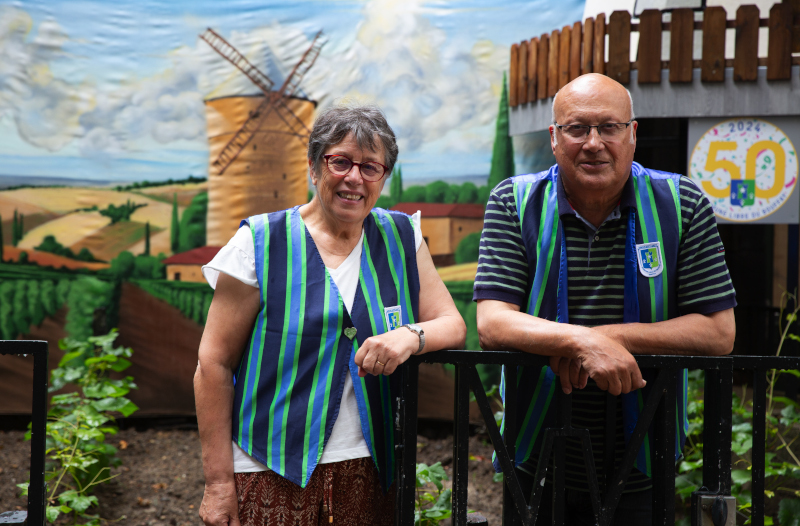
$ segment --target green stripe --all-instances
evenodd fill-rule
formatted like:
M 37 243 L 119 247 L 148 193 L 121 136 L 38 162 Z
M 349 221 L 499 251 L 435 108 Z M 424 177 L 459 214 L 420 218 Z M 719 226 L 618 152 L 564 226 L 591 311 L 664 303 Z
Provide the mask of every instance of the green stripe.
M 271 462 L 272 457 L 273 443 L 273 425 L 275 422 L 275 410 L 277 399 L 281 389 L 282 378 L 283 374 L 283 350 L 285 349 L 291 312 L 292 267 L 292 255 L 293 251 L 292 246 L 290 210 L 287 210 L 285 216 L 287 244 L 286 295 L 285 301 L 283 326 L 280 347 L 281 351 L 277 361 L 277 374 L 276 379 L 275 394 L 269 408 L 268 431 L 267 457 Z
M 400 260 L 403 262 L 403 268 L 399 269 L 395 269 L 391 253 L 388 242 L 388 239 L 384 238 L 386 246 L 387 254 L 393 279 L 396 287 L 398 300 L 401 296 L 400 292 L 399 281 L 396 271 L 400 270 L 403 276 L 407 276 L 405 265 L 406 258 L 403 244 L 392 216 L 387 214 L 389 220 L 392 233 L 399 251 Z M 416 323 L 413 310 L 410 301 L 410 295 L 407 279 L 403 279 L 403 286 L 406 303 L 405 308 L 407 312 L 410 323 Z M 385 231 L 381 226 L 381 231 Z
M 673 198 L 676 208 L 676 214 L 678 230 L 678 241 L 679 245 L 682 237 L 682 218 L 680 198 L 678 191 L 675 184 L 674 180 L 670 178 L 668 181 L 669 188 L 672 194 Z
M 642 204 L 639 189 L 639 178 L 634 176 L 634 190 L 637 206 L 638 217 L 641 233 L 642 231 L 643 243 L 646 244 L 650 242 L 649 235 L 644 218 L 642 216 Z M 651 322 L 656 322 L 655 295 L 653 280 L 647 280 L 650 297 Z M 663 253 L 662 255 L 662 265 L 663 263 Z
M 365 235 L 363 246 L 363 248 L 368 264 L 368 270 L 372 275 L 377 297 L 379 312 L 383 312 L 383 304 L 378 283 L 378 277 L 372 262 L 369 246 Z M 372 333 L 374 335 L 380 334 L 377 329 L 376 322 L 373 315 L 373 309 L 370 296 L 366 286 L 363 281 L 363 275 L 364 269 L 362 265 L 360 272 L 362 275 L 360 278 L 363 295 L 367 304 L 367 309 L 371 325 Z M 381 319 L 381 326 L 384 328 L 381 333 L 385 332 L 385 320 Z
M 655 201 L 654 194 L 652 187 L 652 181 L 648 178 L 646 179 L 649 195 L 650 205 L 653 212 L 654 220 L 658 241 L 661 248 L 662 270 L 662 283 L 663 319 L 668 319 L 669 315 L 668 304 L 669 306 L 669 297 L 668 276 L 667 261 L 664 256 L 665 252 L 663 239 L 658 212 Z M 663 320 L 652 319 L 654 322 Z M 677 221 L 680 222 L 680 216 Z M 655 308 L 653 314 L 655 317 Z M 674 189 L 673 196 L 674 198 Z
M 366 412 L 368 416 L 368 420 L 370 437 L 369 444 L 372 450 L 373 460 L 377 470 L 380 471 L 377 460 L 377 455 L 375 451 L 375 437 L 373 424 L 373 420 L 371 416 L 371 411 L 370 404 L 365 381 L 365 377 L 361 377 L 359 382 L 362 392 L 362 396 L 366 406 Z M 354 341 L 354 352 L 355 350 L 355 339 Z
M 538 316 L 543 299 L 544 294 L 554 253 L 559 222 L 558 207 L 557 202 L 553 211 L 554 217 L 550 246 L 547 257 L 547 261 L 544 274 L 545 278 L 542 283 L 532 316 Z M 537 261 L 540 256 L 541 248 L 542 229 L 544 224 L 545 214 L 549 211 L 547 206 L 543 206 L 543 209 L 540 224 L 540 234 L 537 243 Z M 553 192 L 552 183 L 548 182 L 544 198 L 544 203 L 548 203 L 549 195 L 552 190 Z
M 518 211 L 518 216 L 521 225 L 525 212 L 529 198 L 533 183 L 526 183 L 523 198 L 521 203 L 517 202 L 515 203 Z M 516 202 L 517 195 L 518 195 L 516 190 L 517 182 L 513 185 L 514 189 L 513 194 Z
M 287 429 L 287 425 L 292 393 L 296 382 L 302 339 L 304 325 L 306 294 L 307 287 L 302 286 L 300 291 L 301 293 L 297 318 L 298 318 L 297 337 L 296 339 L 290 383 L 286 391 L 286 399 L 282 422 L 283 430 Z M 307 263 L 305 226 L 299 214 L 302 231 L 300 232 L 301 268 L 301 284 L 307 283 Z M 281 433 L 281 454 L 280 469 L 281 473 L 285 473 L 286 443 L 286 432 Z
M 314 398 L 317 390 L 319 379 L 319 373 L 324 360 L 324 355 L 326 348 L 326 338 L 329 321 L 329 313 L 328 308 L 330 297 L 330 277 L 326 267 L 325 272 L 326 278 L 324 300 L 323 318 L 319 350 L 312 381 L 306 419 L 306 425 L 305 429 L 310 430 L 312 423 L 314 407 Z M 310 442 L 310 433 L 305 433 L 304 438 L 301 487 L 305 487 L 307 479 L 307 464 Z M 324 437 L 325 420 L 323 416 L 320 427 L 320 440 L 317 448 L 321 451 Z M 333 363 L 331 361 L 329 369 L 332 369 Z M 323 404 L 323 408 L 327 405 L 328 404 Z

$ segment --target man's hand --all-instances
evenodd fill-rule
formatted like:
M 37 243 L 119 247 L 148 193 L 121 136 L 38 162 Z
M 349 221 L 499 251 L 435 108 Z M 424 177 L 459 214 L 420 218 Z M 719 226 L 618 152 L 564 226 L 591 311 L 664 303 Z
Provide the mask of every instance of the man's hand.
M 234 482 L 228 483 L 206 484 L 203 499 L 199 511 L 199 515 L 206 526 L 240 526 L 240 522 L 238 516 L 238 501 Z
M 573 389 L 582 389 L 586 386 L 589 376 L 588 371 L 581 367 L 581 361 L 559 356 L 552 356 L 550 359 L 550 367 L 555 374 L 559 376 L 562 389 L 565 394 L 570 394 Z
M 582 339 L 581 344 L 577 351 L 577 357 L 572 360 L 581 362 L 579 370 L 576 364 L 569 364 L 568 369 L 570 374 L 569 381 L 574 385 L 580 384 L 580 374 L 574 371 L 585 371 L 596 383 L 600 389 L 604 390 L 615 396 L 628 393 L 637 389 L 643 388 L 646 384 L 642 377 L 641 372 L 632 354 L 620 344 L 596 331 L 588 329 L 591 333 L 589 338 Z M 559 364 L 560 369 L 566 366 Z M 562 389 L 564 384 L 562 377 Z

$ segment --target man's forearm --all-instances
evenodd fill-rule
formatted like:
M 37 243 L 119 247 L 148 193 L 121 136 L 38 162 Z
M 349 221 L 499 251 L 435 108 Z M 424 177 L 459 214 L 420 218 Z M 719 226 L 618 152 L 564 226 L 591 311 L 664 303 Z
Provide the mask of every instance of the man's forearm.
M 593 329 L 614 340 L 634 354 L 693 355 L 718 356 L 729 354 L 732 350 L 735 337 L 735 326 L 733 308 L 707 315 L 697 314 L 689 314 L 665 321 L 653 323 L 635 323 L 601 326 Z

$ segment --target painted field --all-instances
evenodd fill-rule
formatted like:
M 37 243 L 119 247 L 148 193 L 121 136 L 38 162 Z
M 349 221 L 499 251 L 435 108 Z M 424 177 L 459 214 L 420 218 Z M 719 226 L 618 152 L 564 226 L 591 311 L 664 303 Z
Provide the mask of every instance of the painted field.
M 151 245 L 150 254 L 156 256 L 161 253 L 168 255 L 172 253 L 171 248 L 171 238 L 169 229 L 163 230 L 154 234 L 155 228 L 151 228 L 151 234 L 150 241 Z M 135 255 L 144 253 L 145 245 L 144 238 L 125 249 Z
M 23 233 L 26 233 L 43 224 L 53 220 L 58 219 L 61 215 L 50 212 L 38 212 L 34 213 L 24 213 L 23 224 Z M 12 239 L 13 217 L 13 211 L 9 214 L 3 214 L 2 228 L 3 240 L 10 243 Z
M 11 196 L 12 191 L 0 191 L 0 215 L 6 220 L 11 220 L 15 210 L 19 213 L 27 215 L 50 213 L 50 211 L 32 202 L 20 201 Z
M 177 193 L 177 199 L 179 207 L 186 207 L 197 194 L 207 191 L 207 182 L 200 183 L 179 184 L 146 188 L 134 191 L 160 201 L 171 204 L 173 200 L 173 195 Z
M 49 253 L 30 249 L 22 249 L 8 245 L 3 247 L 3 261 L 18 261 L 20 253 L 24 251 L 28 254 L 28 260 L 41 266 L 49 266 L 58 269 L 64 267 L 68 269 L 76 269 L 85 268 L 91 270 L 98 270 L 108 268 L 110 264 L 99 262 L 87 262 L 79 261 Z
M 477 270 L 477 261 L 472 263 L 468 263 L 437 268 L 437 271 L 444 282 L 453 281 L 474 281 Z
M 128 221 L 106 226 L 69 247 L 74 253 L 78 253 L 82 248 L 87 248 L 98 260 L 109 261 L 125 250 L 130 250 L 131 246 L 143 239 L 145 234 L 145 224 L 133 221 Z M 151 226 L 151 234 L 156 229 Z
M 107 217 L 102 216 L 97 212 L 73 212 L 43 224 L 27 232 L 18 245 L 21 248 L 31 249 L 41 244 L 46 235 L 52 235 L 61 245 L 68 247 L 108 225 L 110 221 Z

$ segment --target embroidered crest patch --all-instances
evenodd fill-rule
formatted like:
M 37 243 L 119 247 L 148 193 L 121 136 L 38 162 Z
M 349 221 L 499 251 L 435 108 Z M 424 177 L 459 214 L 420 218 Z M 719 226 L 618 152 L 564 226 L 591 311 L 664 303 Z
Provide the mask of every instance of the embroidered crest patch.
M 384 309 L 385 319 L 389 332 L 401 326 L 402 324 L 401 306 L 385 307 Z
M 663 261 L 659 242 L 652 242 L 654 243 L 636 244 L 636 251 L 640 272 L 646 277 L 654 277 L 660 275 L 663 270 Z

